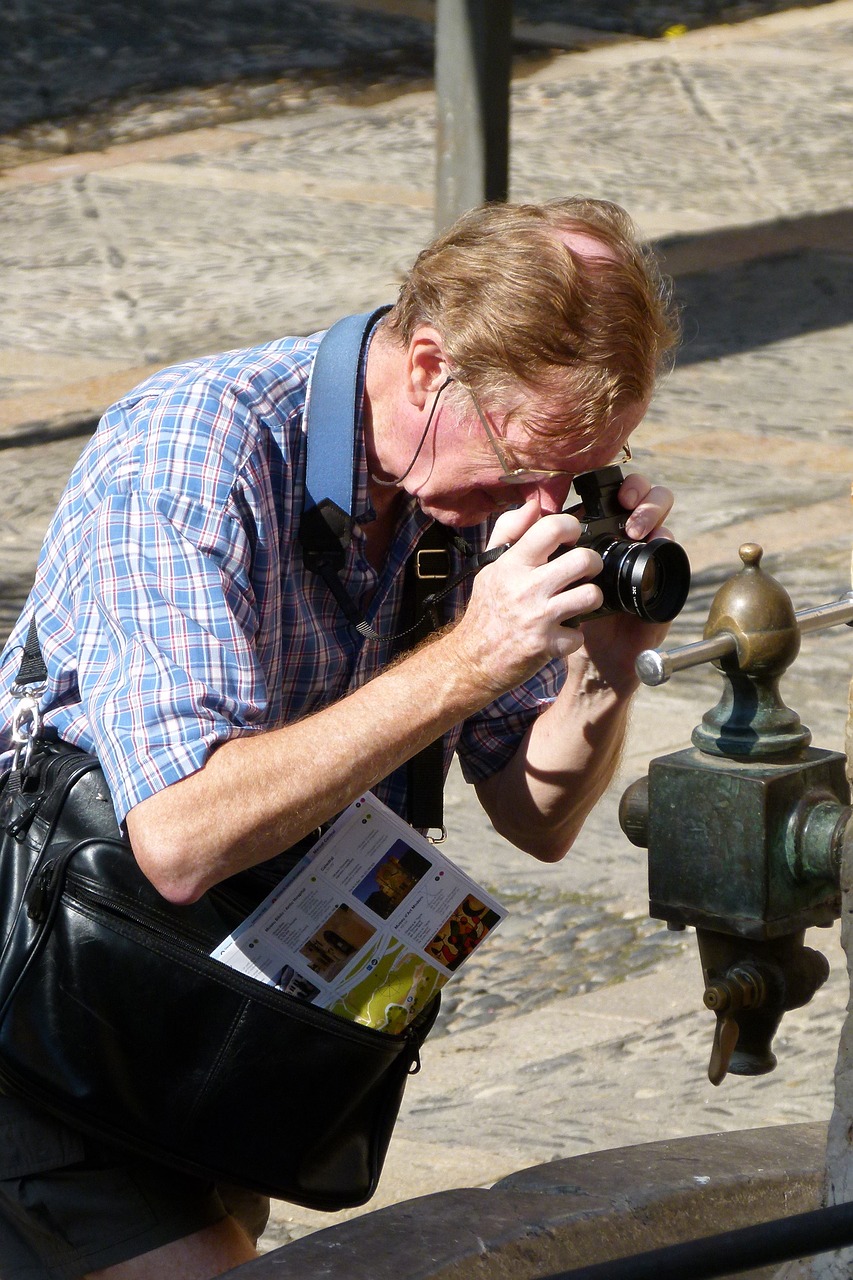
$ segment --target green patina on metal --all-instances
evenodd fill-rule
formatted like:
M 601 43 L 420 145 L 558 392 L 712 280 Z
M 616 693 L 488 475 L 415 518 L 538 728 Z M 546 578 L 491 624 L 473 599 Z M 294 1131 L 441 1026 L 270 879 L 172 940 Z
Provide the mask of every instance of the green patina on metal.
M 650 913 L 675 929 L 696 926 L 706 987 L 704 1004 L 718 1016 L 709 1076 L 717 1084 L 727 1073 L 760 1074 L 776 1066 L 770 1045 L 783 1013 L 808 1002 L 829 973 L 825 957 L 802 944 L 806 927 L 830 925 L 840 914 L 840 865 L 845 842 L 853 838 L 845 755 L 812 747 L 810 732 L 780 697 L 780 679 L 800 651 L 800 624 L 785 588 L 760 568 L 761 547 L 746 543 L 740 550 L 743 567 L 715 595 L 704 634 L 705 644 L 674 652 L 668 672 L 710 657 L 723 675 L 723 694 L 692 732 L 693 747 L 651 761 L 648 776 L 631 785 L 622 798 L 619 821 L 631 841 L 648 848 Z

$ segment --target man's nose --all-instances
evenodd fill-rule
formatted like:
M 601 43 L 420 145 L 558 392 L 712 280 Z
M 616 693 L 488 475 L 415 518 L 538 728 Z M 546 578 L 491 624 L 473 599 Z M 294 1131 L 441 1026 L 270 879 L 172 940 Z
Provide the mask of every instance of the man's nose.
M 560 476 L 543 481 L 531 486 L 531 493 L 535 492 L 538 498 L 542 515 L 558 513 L 563 510 L 573 481 L 571 476 Z

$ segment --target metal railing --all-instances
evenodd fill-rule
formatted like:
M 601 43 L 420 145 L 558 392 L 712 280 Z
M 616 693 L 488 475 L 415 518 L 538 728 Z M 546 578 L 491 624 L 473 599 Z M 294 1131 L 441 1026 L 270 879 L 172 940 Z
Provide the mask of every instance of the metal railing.
M 667 1246 L 639 1254 L 539 1277 L 538 1280 L 688 1280 L 713 1280 L 834 1250 L 853 1244 L 853 1203 L 845 1203 L 687 1242 Z

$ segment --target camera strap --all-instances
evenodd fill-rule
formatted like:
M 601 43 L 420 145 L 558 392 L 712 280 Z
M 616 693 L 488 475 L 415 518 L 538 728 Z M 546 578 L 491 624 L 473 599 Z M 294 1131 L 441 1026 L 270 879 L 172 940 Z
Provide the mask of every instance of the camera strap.
M 436 603 L 431 602 L 437 584 L 445 584 L 450 578 L 451 560 L 448 542 L 450 531 L 436 522 L 426 529 L 406 563 L 401 620 L 404 629 L 395 646 L 395 653 L 404 652 L 441 625 L 443 620 Z M 424 747 L 407 762 L 407 819 L 413 827 L 426 830 L 438 827 L 444 839 L 443 810 L 444 763 L 443 737 L 439 737 Z
M 352 535 L 357 478 L 356 438 L 359 372 L 373 325 L 389 309 L 387 305 L 373 312 L 345 317 L 330 328 L 321 341 L 312 372 L 306 411 L 306 498 L 298 532 L 305 566 L 324 580 L 351 626 L 367 640 L 395 640 L 394 653 L 403 652 L 442 624 L 438 603 L 474 567 L 451 581 L 451 544 L 470 552 L 469 546 L 438 522 L 426 529 L 406 564 L 401 618 L 402 628 L 392 636 L 380 637 L 366 621 L 340 579 Z M 407 817 L 412 826 L 443 829 L 443 749 L 441 737 L 420 751 L 407 765 Z

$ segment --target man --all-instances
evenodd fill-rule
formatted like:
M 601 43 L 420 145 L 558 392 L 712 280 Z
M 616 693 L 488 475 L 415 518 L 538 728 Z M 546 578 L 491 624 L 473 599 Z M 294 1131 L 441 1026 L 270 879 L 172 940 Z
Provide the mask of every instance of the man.
M 34 588 L 0 666 L 3 723 L 11 718 L 10 694 L 29 617 L 34 615 L 50 677 L 45 719 L 64 739 L 98 754 L 141 870 L 168 900 L 188 904 L 229 875 L 278 856 L 369 789 L 404 813 L 406 760 L 444 734 L 446 767 L 454 749 L 495 827 L 522 849 L 547 862 L 563 857 L 612 774 L 636 682 L 635 653 L 662 638 L 662 630 L 622 615 L 564 627 L 601 604 L 598 555 L 575 545 L 579 522 L 562 512 L 574 475 L 618 459 L 646 410 L 657 373 L 677 338 L 665 291 L 621 210 L 604 202 L 569 200 L 542 206 L 492 206 L 473 211 L 420 255 L 393 309 L 375 327 L 360 376 L 356 527 L 342 578 L 348 592 L 382 637 L 396 632 L 405 559 L 433 519 L 462 532 L 475 547 L 512 545 L 456 593 L 457 619 L 406 656 L 390 661 L 390 644 L 366 642 L 349 626 L 327 588 L 304 568 L 296 535 L 304 499 L 306 390 L 319 337 L 281 341 L 163 371 L 109 410 L 74 472 L 47 537 Z M 203 1280 L 254 1256 L 258 1198 L 204 1185 L 109 1153 L 7 1097 L 0 1109 L 19 1155 L 14 1171 L 0 1169 L 0 1251 L 4 1280 L 91 1275 L 127 1280 L 165 1275 Z M 634 539 L 658 532 L 673 502 L 670 492 L 630 473 L 619 493 Z

